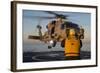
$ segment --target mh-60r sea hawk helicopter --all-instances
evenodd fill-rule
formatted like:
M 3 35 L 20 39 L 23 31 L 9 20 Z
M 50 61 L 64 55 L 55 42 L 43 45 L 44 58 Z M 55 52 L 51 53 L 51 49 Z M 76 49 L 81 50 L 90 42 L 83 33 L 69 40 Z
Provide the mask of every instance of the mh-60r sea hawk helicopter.
M 28 35 L 30 36 L 27 38 L 31 39 L 34 39 L 42 41 L 46 43 L 49 43 L 48 48 L 50 48 L 55 47 L 57 42 L 61 42 L 61 47 L 64 47 L 65 49 L 65 56 L 79 56 L 79 52 L 81 47 L 82 47 L 82 43 L 81 39 L 84 39 L 84 30 L 81 26 L 80 28 L 79 25 L 72 22 L 66 21 L 68 18 L 68 14 L 67 16 L 62 14 L 60 14 L 50 11 L 44 11 L 44 12 L 55 15 L 55 17 L 52 17 L 56 19 L 47 24 L 46 29 L 47 27 L 47 30 L 43 35 L 41 31 L 42 27 L 39 25 L 37 25 L 38 30 L 39 32 L 39 36 Z

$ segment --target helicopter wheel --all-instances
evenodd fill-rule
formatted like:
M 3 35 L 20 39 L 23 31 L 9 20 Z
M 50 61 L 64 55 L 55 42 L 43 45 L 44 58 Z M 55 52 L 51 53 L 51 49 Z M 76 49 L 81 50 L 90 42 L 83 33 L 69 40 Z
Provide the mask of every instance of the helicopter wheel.
M 48 45 L 48 49 L 51 49 L 53 47 L 49 46 Z
M 66 39 L 62 40 L 61 44 L 61 48 L 62 46 L 64 49 L 65 45 L 65 40 Z

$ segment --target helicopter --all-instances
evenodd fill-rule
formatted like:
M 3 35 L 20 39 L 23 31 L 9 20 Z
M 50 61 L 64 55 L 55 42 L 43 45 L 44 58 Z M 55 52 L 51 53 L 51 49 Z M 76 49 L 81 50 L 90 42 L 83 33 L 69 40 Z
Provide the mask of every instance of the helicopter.
M 43 11 L 49 14 L 51 14 L 55 16 L 56 17 L 51 17 L 53 18 L 54 18 L 56 19 L 48 23 L 46 27 L 47 29 L 43 35 L 42 32 L 42 27 L 39 23 L 37 26 L 39 36 L 28 35 L 30 36 L 27 38 L 31 39 L 34 39 L 39 40 L 48 44 L 48 49 L 52 49 L 51 48 L 56 46 L 57 42 L 60 42 L 61 43 L 61 47 L 65 48 L 64 49 L 64 53 L 65 59 L 71 60 L 74 59 L 72 60 L 80 59 L 80 49 L 82 46 L 82 40 L 80 39 L 84 39 L 84 28 L 83 30 L 82 25 L 80 28 L 78 24 L 68 21 L 65 21 L 68 19 L 68 15 L 60 14 L 56 13 L 52 11 Z M 50 17 L 46 17 L 46 18 L 50 18 Z
M 44 35 L 41 30 L 42 30 L 42 26 L 39 24 L 36 26 L 38 30 L 38 35 L 40 36 L 29 35 L 28 38 L 30 39 L 34 39 L 42 41 L 40 42 L 44 42 L 48 44 L 49 44 L 48 47 L 49 48 L 55 47 L 57 43 L 57 42 L 61 42 L 61 47 L 65 47 L 65 42 L 66 38 L 69 39 L 69 35 L 71 34 L 75 36 L 75 39 L 79 39 L 81 44 L 80 48 L 81 46 L 82 48 L 82 44 L 81 39 L 84 39 L 84 30 L 81 26 L 80 28 L 79 25 L 75 23 L 69 21 L 65 21 L 67 20 L 69 16 L 67 15 L 59 14 L 52 11 L 43 11 L 49 14 L 53 15 L 55 16 L 50 18 L 52 19 L 54 18 L 56 19 L 48 23 L 47 24 L 46 29 L 47 27 L 47 31 L 45 31 Z M 49 18 L 51 17 L 47 17 Z M 73 33 L 75 34 L 72 34 Z

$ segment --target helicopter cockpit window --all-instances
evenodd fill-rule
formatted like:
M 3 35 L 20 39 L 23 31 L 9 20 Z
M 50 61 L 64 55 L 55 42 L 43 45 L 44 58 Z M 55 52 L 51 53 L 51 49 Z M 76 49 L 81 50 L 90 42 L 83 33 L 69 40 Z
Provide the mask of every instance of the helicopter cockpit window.
M 51 24 L 56 24 L 56 21 L 52 21 Z

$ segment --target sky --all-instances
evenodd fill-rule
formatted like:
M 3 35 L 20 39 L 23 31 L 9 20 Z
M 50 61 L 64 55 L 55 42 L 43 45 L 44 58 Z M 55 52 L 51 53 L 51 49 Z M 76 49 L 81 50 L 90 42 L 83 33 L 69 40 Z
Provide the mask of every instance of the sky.
M 22 18 L 23 22 L 22 20 L 23 29 L 22 27 L 23 31 L 23 40 L 26 42 L 30 42 L 32 41 L 28 39 L 28 36 L 31 35 L 38 35 L 38 29 L 36 27 L 38 24 L 42 26 L 42 32 L 44 33 L 47 29 L 46 30 L 46 25 L 53 20 L 54 20 L 56 19 L 51 19 L 43 18 L 45 19 L 42 18 L 42 19 L 38 17 L 53 17 L 55 16 L 52 14 L 50 14 L 44 11 L 30 10 L 23 10 L 23 17 Z M 84 41 L 87 42 L 89 42 L 91 37 L 90 35 L 91 35 L 90 31 L 91 33 L 91 27 L 90 29 L 91 25 L 91 14 L 89 13 L 84 13 L 80 12 L 82 13 L 76 12 L 62 12 L 54 11 L 54 12 L 59 14 L 63 14 L 69 17 L 68 18 L 67 20 L 74 23 L 78 24 L 78 25 L 83 27 L 85 30 L 85 37 Z

